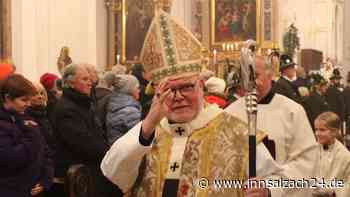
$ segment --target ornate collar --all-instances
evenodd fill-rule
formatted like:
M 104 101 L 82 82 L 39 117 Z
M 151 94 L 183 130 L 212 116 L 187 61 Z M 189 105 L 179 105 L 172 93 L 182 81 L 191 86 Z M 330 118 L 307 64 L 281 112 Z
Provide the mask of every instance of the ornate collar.
M 217 106 L 218 105 L 212 104 L 214 105 L 209 105 L 203 108 L 199 113 L 195 119 L 189 122 L 185 123 L 175 123 L 171 124 L 169 123 L 167 118 L 165 118 L 160 122 L 161 127 L 175 137 L 186 137 L 190 136 L 193 132 L 199 129 L 203 128 L 215 117 L 224 111 Z

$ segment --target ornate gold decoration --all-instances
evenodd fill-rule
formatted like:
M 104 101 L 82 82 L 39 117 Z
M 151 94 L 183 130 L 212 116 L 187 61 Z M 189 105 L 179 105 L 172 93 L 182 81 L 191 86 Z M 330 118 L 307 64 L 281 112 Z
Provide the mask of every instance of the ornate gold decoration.
M 120 55 L 120 63 L 125 64 L 132 63 L 134 59 L 126 59 L 127 54 L 126 49 L 127 51 L 126 28 L 126 23 L 128 15 L 128 4 L 126 0 L 105 0 L 106 9 L 108 10 L 108 36 L 107 34 L 108 40 L 108 68 L 116 63 L 116 55 Z M 160 9 L 164 10 L 169 13 L 171 9 L 172 3 L 173 0 L 146 0 L 157 4 Z M 134 5 L 129 5 L 132 6 Z
M 0 62 L 7 63 L 11 63 L 12 55 L 11 30 L 11 1 L 0 1 L 0 30 L 1 28 L 0 35 Z
M 229 197 L 241 197 L 243 194 L 241 189 L 235 189 L 219 190 L 212 187 L 205 188 L 195 187 L 193 184 L 196 179 L 206 177 L 211 184 L 216 179 L 223 179 L 240 180 L 243 182 L 247 180 L 246 173 L 246 168 L 248 160 L 247 126 L 247 124 L 238 119 L 225 113 L 220 113 L 204 128 L 196 130 L 188 139 L 186 144 L 179 183 L 179 188 L 177 192 L 177 196 L 186 197 L 192 196 L 203 197 Z M 167 167 L 169 163 L 173 138 L 163 127 L 159 126 L 156 129 L 157 136 L 152 146 L 152 150 L 146 156 L 140 171 L 141 175 L 138 181 L 130 191 L 128 196 L 138 197 L 151 196 L 157 197 L 161 196 L 164 189 L 164 182 L 166 178 Z M 257 144 L 261 143 L 262 139 L 267 135 L 261 131 L 257 131 Z
M 110 69 L 112 66 L 116 64 L 116 54 L 120 55 L 121 62 L 124 62 L 125 56 L 124 54 L 123 56 L 123 48 L 125 48 L 125 19 L 126 15 L 125 0 L 105 0 L 105 5 L 108 12 L 107 21 L 107 38 L 108 51 L 107 64 L 107 68 L 105 69 Z
M 160 9 L 159 8 L 163 10 L 168 13 L 170 13 L 171 9 L 172 3 L 173 0 L 153 0 L 156 6 L 156 9 Z
M 217 17 L 216 8 L 218 1 L 219 0 L 210 0 L 210 45 L 211 49 L 217 48 L 223 44 L 223 42 L 216 42 L 215 39 L 217 35 L 216 35 L 215 31 L 216 27 L 215 26 L 219 19 Z M 259 46 L 261 42 L 261 9 L 260 0 L 256 0 L 256 40 L 258 44 Z M 226 41 L 226 43 L 233 43 L 237 42 L 239 43 L 244 41 L 246 40 L 236 40 L 232 39 L 231 41 Z
M 201 66 L 202 58 L 201 53 L 202 47 L 200 42 L 195 38 L 193 34 L 186 29 L 181 25 L 177 23 L 165 12 L 161 10 L 157 10 L 146 37 L 141 53 L 140 59 L 144 66 L 146 71 L 151 73 L 153 81 L 157 82 L 166 77 L 176 75 L 181 73 L 200 72 L 202 65 Z
M 122 1 L 120 0 L 106 0 L 105 3 L 106 6 L 108 10 L 112 11 L 113 12 L 120 12 L 122 9 Z

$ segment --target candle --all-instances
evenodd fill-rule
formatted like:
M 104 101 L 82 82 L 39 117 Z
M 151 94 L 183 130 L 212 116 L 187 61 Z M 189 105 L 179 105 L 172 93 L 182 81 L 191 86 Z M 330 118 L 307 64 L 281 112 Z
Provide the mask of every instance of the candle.
M 225 43 L 223 43 L 222 46 L 222 50 L 225 51 Z
M 236 41 L 235 44 L 235 50 L 239 50 L 239 45 Z
M 117 65 L 119 65 L 120 57 L 120 55 L 118 54 L 116 55 L 116 59 L 117 63 L 116 61 Z
M 214 49 L 213 54 L 213 65 L 216 65 L 217 58 L 216 60 L 217 56 L 217 52 L 216 49 Z
M 261 55 L 261 48 L 259 48 L 257 52 L 258 55 Z

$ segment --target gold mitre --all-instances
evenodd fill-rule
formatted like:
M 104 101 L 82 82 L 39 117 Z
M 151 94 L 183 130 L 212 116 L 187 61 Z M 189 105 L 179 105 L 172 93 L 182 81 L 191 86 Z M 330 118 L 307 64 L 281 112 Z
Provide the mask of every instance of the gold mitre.
M 145 69 L 145 71 L 150 72 L 152 81 L 156 83 L 165 78 L 185 74 L 200 73 L 202 67 L 201 60 L 201 43 L 196 39 L 192 33 L 173 19 L 165 12 L 161 10 L 157 10 L 154 17 L 147 34 L 145 40 L 141 53 L 140 59 Z

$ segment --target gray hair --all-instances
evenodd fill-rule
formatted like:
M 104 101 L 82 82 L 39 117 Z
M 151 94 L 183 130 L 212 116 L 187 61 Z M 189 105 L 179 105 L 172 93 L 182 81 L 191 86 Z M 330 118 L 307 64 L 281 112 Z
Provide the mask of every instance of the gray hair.
M 107 87 L 109 87 L 113 86 L 114 83 L 116 79 L 116 75 L 111 71 L 106 71 L 108 72 L 105 72 L 102 78 L 102 79 L 105 83 Z
M 116 65 L 112 67 L 111 71 L 116 75 L 122 74 L 126 74 L 127 68 L 124 66 L 120 65 Z
M 200 74 L 199 78 L 204 81 L 206 81 L 210 78 L 215 76 L 215 73 L 212 71 L 207 69 L 203 69 L 201 73 Z
M 113 84 L 114 90 L 114 91 L 123 93 L 130 94 L 132 91 L 140 86 L 139 82 L 136 77 L 132 75 L 128 75 L 124 74 L 125 75 L 115 75 L 115 79 Z
M 69 82 L 73 80 L 78 69 L 80 68 L 85 69 L 84 64 L 70 64 L 64 68 L 62 72 L 62 86 L 65 88 L 71 87 L 69 85 Z

